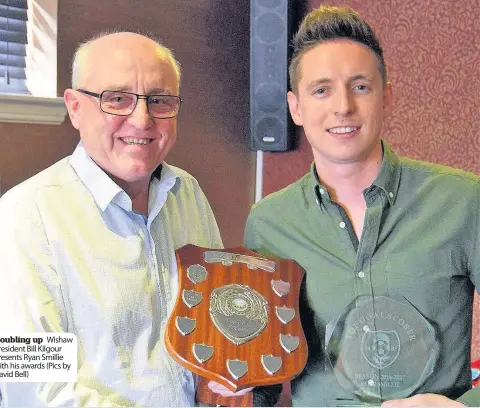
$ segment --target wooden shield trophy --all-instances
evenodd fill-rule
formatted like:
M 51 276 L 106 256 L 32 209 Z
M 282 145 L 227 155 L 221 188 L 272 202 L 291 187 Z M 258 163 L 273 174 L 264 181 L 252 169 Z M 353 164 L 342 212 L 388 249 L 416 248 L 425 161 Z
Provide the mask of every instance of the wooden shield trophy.
M 191 371 L 209 380 L 215 381 L 235 392 L 248 387 L 282 383 L 293 378 L 303 370 L 307 359 L 307 346 L 299 316 L 298 304 L 300 287 L 304 274 L 303 270 L 295 261 L 261 256 L 243 247 L 219 250 L 212 250 L 188 244 L 176 251 L 179 281 L 179 288 L 175 306 L 167 324 L 165 339 L 167 349 L 177 362 Z M 240 405 L 238 399 L 232 404 Z M 213 403 L 211 399 L 202 402 Z

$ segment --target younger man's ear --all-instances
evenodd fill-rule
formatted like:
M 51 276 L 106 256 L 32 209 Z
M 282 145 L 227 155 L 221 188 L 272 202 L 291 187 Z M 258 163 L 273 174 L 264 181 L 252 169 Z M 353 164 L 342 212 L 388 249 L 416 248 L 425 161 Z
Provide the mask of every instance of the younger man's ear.
M 383 104 L 384 117 L 385 116 L 389 116 L 391 113 L 393 109 L 393 93 L 392 84 L 391 82 L 387 82 L 384 87 Z
M 302 118 L 297 96 L 291 91 L 290 90 L 287 94 L 287 100 L 289 108 L 289 109 L 292 119 L 297 126 L 302 126 L 303 124 Z

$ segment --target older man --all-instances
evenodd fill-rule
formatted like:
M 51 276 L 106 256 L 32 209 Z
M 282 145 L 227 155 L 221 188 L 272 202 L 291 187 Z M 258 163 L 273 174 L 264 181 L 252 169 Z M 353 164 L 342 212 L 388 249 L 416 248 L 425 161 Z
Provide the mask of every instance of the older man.
M 7 192 L 0 201 L 0 311 L 0 328 L 2 333 L 51 332 L 72 332 L 78 337 L 78 383 L 10 383 L 3 386 L 4 403 L 8 405 L 91 406 L 185 406 L 194 404 L 194 380 L 191 374 L 175 363 L 166 351 L 163 338 L 167 317 L 175 301 L 177 280 L 174 250 L 189 243 L 205 247 L 221 247 L 222 243 L 212 211 L 196 180 L 184 171 L 166 164 L 164 160 L 176 140 L 177 115 L 182 101 L 179 95 L 180 69 L 171 52 L 153 40 L 134 33 L 121 32 L 101 36 L 80 46 L 76 53 L 73 66 L 72 89 L 66 90 L 64 96 L 72 124 L 79 132 L 81 141 L 73 154 Z
M 370 26 L 352 9 L 321 6 L 307 15 L 294 39 L 294 52 L 290 66 L 291 92 L 286 96 L 294 123 L 303 127 L 314 157 L 311 171 L 292 185 L 267 197 L 253 208 L 246 223 L 245 244 L 257 252 L 295 259 L 306 271 L 306 282 L 300 305 L 303 325 L 309 346 L 309 357 L 305 371 L 292 382 L 292 399 L 295 406 L 353 406 L 382 403 L 386 406 L 462 406 L 462 402 L 476 406 L 480 404 L 479 389 L 471 389 L 470 344 L 474 287 L 480 280 L 480 178 L 476 175 L 449 168 L 398 157 L 381 138 L 382 124 L 392 107 L 392 84 L 388 81 L 382 49 Z

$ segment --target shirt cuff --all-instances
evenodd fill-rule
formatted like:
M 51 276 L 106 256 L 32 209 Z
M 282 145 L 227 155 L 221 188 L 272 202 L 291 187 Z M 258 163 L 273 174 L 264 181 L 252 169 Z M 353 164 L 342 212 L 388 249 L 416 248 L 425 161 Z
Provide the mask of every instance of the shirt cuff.
M 468 391 L 461 396 L 456 401 L 460 402 L 467 406 L 480 406 L 480 388 L 472 388 L 472 389 Z

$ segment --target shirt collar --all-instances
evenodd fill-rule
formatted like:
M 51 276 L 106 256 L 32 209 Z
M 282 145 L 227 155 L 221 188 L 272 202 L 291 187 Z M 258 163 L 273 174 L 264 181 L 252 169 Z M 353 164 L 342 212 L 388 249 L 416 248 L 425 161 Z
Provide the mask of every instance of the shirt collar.
M 168 193 L 170 190 L 174 194 L 177 192 L 180 181 L 180 177 L 175 172 L 173 168 L 163 161 L 161 168 L 160 166 L 154 173 L 150 183 L 149 192 L 148 215 L 150 222 L 156 217 L 167 200 Z
M 401 172 L 401 168 L 398 156 L 394 153 L 388 144 L 382 140 L 383 158 L 380 170 L 376 178 L 372 184 L 383 190 L 391 205 L 393 205 L 397 196 Z
M 70 164 L 82 182 L 89 191 L 97 204 L 102 211 L 105 211 L 111 203 L 115 203 L 127 211 L 132 211 L 132 203 L 125 191 L 118 186 L 91 158 L 87 153 L 80 141 L 70 159 Z M 165 201 L 167 192 L 175 186 L 179 180 L 172 167 L 166 163 L 162 163 L 162 165 L 154 172 L 150 186 L 149 195 L 149 212 L 157 213 Z M 165 196 L 165 199 L 157 200 L 159 195 Z
M 70 159 L 70 164 L 80 179 L 93 197 L 97 205 L 104 211 L 117 195 L 126 195 L 122 189 L 95 163 L 87 153 L 81 141 L 80 141 Z M 126 201 L 124 196 L 122 201 Z
M 382 140 L 383 157 L 381 166 L 378 174 L 372 185 L 381 189 L 384 193 L 391 205 L 393 205 L 396 199 L 397 195 L 401 172 L 401 166 L 398 158 L 387 143 Z M 318 194 L 321 189 L 326 192 L 327 190 L 322 184 L 316 171 L 315 162 L 312 162 L 310 170 L 311 178 L 311 187 L 316 200 L 322 200 L 322 197 L 329 196 L 328 194 Z

